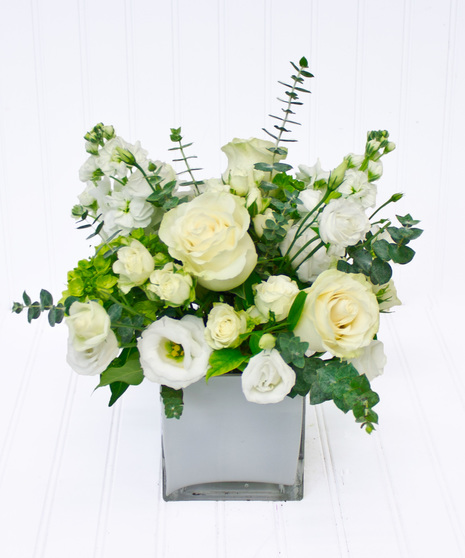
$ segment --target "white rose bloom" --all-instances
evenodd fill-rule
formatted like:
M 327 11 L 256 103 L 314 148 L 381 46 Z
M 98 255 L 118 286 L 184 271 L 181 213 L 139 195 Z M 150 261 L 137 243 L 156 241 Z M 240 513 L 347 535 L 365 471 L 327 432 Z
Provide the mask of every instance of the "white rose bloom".
M 248 401 L 261 404 L 276 403 L 283 400 L 286 395 L 290 392 L 295 383 L 296 379 L 294 370 L 284 361 L 279 352 L 275 349 L 263 351 L 252 357 L 242 374 L 242 389 L 245 396 Z
M 179 320 L 173 319 L 166 316 L 153 323 L 144 330 L 138 341 L 140 360 L 144 375 L 149 380 L 176 389 L 182 389 L 204 377 L 207 371 L 209 358 L 212 351 L 206 342 L 204 336 L 205 327 L 201 318 L 190 315 L 186 315 Z
M 309 351 L 323 352 L 327 351 L 340 358 L 354 358 L 360 355 L 363 348 L 370 344 L 379 327 L 379 309 L 376 297 L 368 280 L 361 274 L 347 274 L 334 269 L 322 273 L 311 286 L 304 291 L 308 293 L 300 320 L 294 330 L 295 335 L 300 337 L 302 341 L 309 342 Z
M 135 286 L 139 286 L 145 283 L 154 269 L 154 260 L 152 256 L 145 246 L 140 241 L 133 239 L 128 246 L 124 246 L 118 250 L 117 255 L 118 259 L 113 263 L 113 271 L 119 275 L 118 286 L 125 295 Z
M 276 321 L 283 321 L 288 315 L 290 309 L 296 297 L 299 292 L 299 288 L 296 282 L 291 280 L 288 276 L 282 275 L 277 276 L 270 276 L 267 281 L 261 283 L 255 286 L 255 305 L 268 322 L 270 318 L 270 312 L 274 313 Z
M 255 138 L 251 138 L 247 140 L 234 138 L 234 140 L 221 148 L 228 158 L 228 167 L 223 176 L 223 180 L 233 188 L 238 195 L 246 195 L 249 191 L 251 187 L 255 186 L 261 182 L 265 176 L 265 172 L 254 170 L 254 164 L 259 162 L 271 164 L 279 161 L 285 158 L 285 155 L 274 155 L 267 149 L 275 147 L 274 143 L 268 141 Z
M 330 171 L 323 171 L 321 165 L 320 161 L 318 158 L 315 165 L 311 167 L 304 165 L 299 165 L 299 172 L 296 173 L 296 178 L 301 181 L 307 184 L 311 188 L 318 180 L 327 180 L 330 175 Z
M 75 301 L 70 307 L 69 316 L 65 319 L 69 330 L 67 361 L 76 373 L 87 375 L 94 375 L 102 373 L 118 354 L 119 350 L 116 336 L 110 328 L 110 319 L 105 309 L 99 303 L 92 301 L 83 303 Z
M 205 333 L 205 338 L 210 347 L 217 350 L 229 347 L 235 347 L 240 343 L 239 339 L 239 335 L 245 333 L 247 326 L 246 314 L 243 312 L 238 313 L 230 305 L 223 303 L 215 303 L 208 316 Z
M 111 196 L 106 196 L 105 200 L 107 208 L 103 215 L 104 221 L 103 231 L 109 236 L 119 231 L 121 236 L 126 236 L 135 229 L 147 227 L 151 222 L 154 211 L 154 206 L 141 198 L 133 197 L 125 190 L 123 191 L 113 192 Z
M 183 262 L 184 270 L 197 277 L 200 284 L 210 290 L 219 291 L 232 289 L 243 283 L 254 269 L 257 259 L 255 246 L 247 231 L 251 219 L 242 198 L 228 193 L 207 193 L 198 196 L 191 201 L 180 205 L 165 214 L 160 225 L 159 237 L 167 246 L 172 257 Z
M 170 261 L 162 269 L 153 271 L 150 276 L 150 282 L 147 286 L 148 290 L 156 294 L 160 299 L 165 301 L 171 306 L 181 306 L 193 299 L 193 281 L 191 276 L 185 273 L 177 272 L 174 264 Z
M 339 198 L 330 202 L 324 209 L 319 218 L 319 228 L 320 236 L 323 242 L 332 244 L 343 248 L 357 244 L 360 240 L 364 239 L 366 234 L 370 229 L 370 222 L 360 204 L 349 199 Z
M 200 185 L 200 189 L 202 193 L 206 192 L 215 193 L 226 192 L 230 192 L 230 186 L 224 183 L 222 179 L 214 178 L 204 180 L 202 185 Z
M 344 180 L 337 191 L 342 194 L 344 198 L 349 198 L 360 203 L 364 209 L 375 206 L 376 202 L 377 186 L 368 181 L 368 178 L 365 172 L 352 169 L 346 171 Z
M 361 354 L 357 358 L 350 360 L 359 373 L 360 374 L 364 374 L 370 382 L 375 378 L 383 373 L 387 360 L 384 350 L 384 346 L 382 342 L 374 339 L 368 346 L 364 348 Z

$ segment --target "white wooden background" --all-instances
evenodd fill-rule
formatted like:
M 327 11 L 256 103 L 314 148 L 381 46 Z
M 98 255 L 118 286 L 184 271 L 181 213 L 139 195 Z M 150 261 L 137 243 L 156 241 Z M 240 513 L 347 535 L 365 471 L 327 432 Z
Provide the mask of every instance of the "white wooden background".
M 465 556 L 465 386 L 463 361 L 465 296 L 463 227 L 465 204 L 465 0 L 171 0 L 0 0 L 0 345 L 0 555 L 5 558 L 248 557 L 456 558 Z M 169 127 L 182 126 L 187 140 L 192 140 L 205 176 L 219 176 L 227 162 L 218 148 L 232 138 L 256 136 L 278 110 L 276 81 L 289 76 L 289 60 L 307 56 L 313 73 L 312 94 L 299 116 L 304 125 L 289 162 L 312 164 L 319 155 L 325 168 L 333 167 L 350 151 L 361 152 L 367 129 L 388 129 L 399 148 L 385 159 L 385 174 L 380 184 L 381 200 L 400 190 L 407 195 L 394 210 L 421 219 L 426 232 L 416 244 L 417 258 L 406 268 L 396 269 L 396 284 L 404 305 L 384 320 L 381 333 L 390 362 L 373 387 L 381 394 L 379 430 L 369 437 L 331 404 L 308 409 L 304 501 L 296 503 L 163 503 L 160 488 L 159 406 L 156 386 L 145 383 L 127 393 L 119 405 L 107 409 L 108 392 L 93 392 L 95 380 L 74 375 L 65 364 L 67 327 L 51 329 L 44 322 L 27 325 L 25 316 L 12 316 L 10 308 L 26 288 L 34 298 L 42 286 L 59 295 L 65 284 L 67 270 L 90 253 L 84 234 L 77 231 L 68 213 L 82 187 L 76 172 L 85 158 L 82 135 L 98 121 L 113 125 L 128 141 L 140 140 L 153 158 L 169 160 Z

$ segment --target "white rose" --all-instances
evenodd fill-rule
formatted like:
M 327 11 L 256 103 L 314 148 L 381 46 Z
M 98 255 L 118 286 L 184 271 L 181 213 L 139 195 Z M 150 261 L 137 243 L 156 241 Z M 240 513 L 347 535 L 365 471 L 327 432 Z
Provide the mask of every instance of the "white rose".
M 319 352 L 329 352 L 335 356 L 343 358 L 354 358 L 360 355 L 363 348 L 370 344 L 379 327 L 379 309 L 377 300 L 367 279 L 361 274 L 347 274 L 334 269 L 322 273 L 311 286 L 304 291 L 308 293 L 300 320 L 294 330 L 295 335 L 300 337 L 302 341 L 309 343 L 309 350 Z
M 264 172 L 255 170 L 254 165 L 259 162 L 271 164 L 284 159 L 286 155 L 274 155 L 267 149 L 276 147 L 272 142 L 255 138 L 251 138 L 247 140 L 234 138 L 234 140 L 221 148 L 228 158 L 228 167 L 223 176 L 223 180 L 233 188 L 238 195 L 246 195 L 252 187 L 260 183 L 265 176 Z
M 250 217 L 242 199 L 229 193 L 207 193 L 198 196 L 191 201 L 180 205 L 164 214 L 159 231 L 159 237 L 167 246 L 172 257 L 183 262 L 184 270 L 197 277 L 199 284 L 213 291 L 229 290 L 243 283 L 254 269 L 257 259 L 254 243 L 247 232 L 250 221 Z
M 160 299 L 165 301 L 171 306 L 181 306 L 193 299 L 193 281 L 191 276 L 181 272 L 177 272 L 173 263 L 169 261 L 162 269 L 153 271 L 150 276 L 150 282 L 147 286 L 148 290 L 156 294 Z
M 370 222 L 360 204 L 354 201 L 343 198 L 330 201 L 321 214 L 319 220 L 319 230 L 321 239 L 326 243 L 330 243 L 337 246 L 344 247 L 352 246 L 361 240 L 365 238 L 366 233 L 370 230 Z
M 346 171 L 344 179 L 337 191 L 342 194 L 344 198 L 349 198 L 360 203 L 364 209 L 375 206 L 376 202 L 377 186 L 368 181 L 366 173 L 358 170 L 350 169 Z
M 274 314 L 276 321 L 283 321 L 288 315 L 290 309 L 296 297 L 299 292 L 299 288 L 296 282 L 291 280 L 288 276 L 282 275 L 277 276 L 270 276 L 266 282 L 263 282 L 255 286 L 255 305 L 263 316 L 268 320 L 270 319 L 270 311 Z
M 190 315 L 186 315 L 179 320 L 173 319 L 165 316 L 153 323 L 144 330 L 138 341 L 138 347 L 140 355 L 140 361 L 144 375 L 149 380 L 176 389 L 184 388 L 205 376 L 210 355 L 212 351 L 206 342 L 204 336 L 205 327 L 201 318 Z
M 235 347 L 240 343 L 239 339 L 239 335 L 245 333 L 247 326 L 246 316 L 244 312 L 237 313 L 230 305 L 223 303 L 215 303 L 208 316 L 205 333 L 205 338 L 210 347 L 216 350 L 228 347 Z
M 87 375 L 94 375 L 102 373 L 118 354 L 119 350 L 116 336 L 110 328 L 110 319 L 105 309 L 99 304 L 93 301 L 82 303 L 77 301 L 72 304 L 66 321 L 69 331 L 67 362 L 77 373 Z
M 133 197 L 127 190 L 114 192 L 110 195 L 105 197 L 105 201 L 108 206 L 103 215 L 104 221 L 103 231 L 109 236 L 119 231 L 119 235 L 126 236 L 134 229 L 147 227 L 151 222 L 154 211 L 154 206 L 143 199 L 144 198 Z
M 223 192 L 230 192 L 230 186 L 224 183 L 222 179 L 214 178 L 204 180 L 202 185 L 200 185 L 201 192 L 212 192 L 216 193 Z
M 374 339 L 368 346 L 364 348 L 361 354 L 356 358 L 349 361 L 351 362 L 360 374 L 364 374 L 370 382 L 376 377 L 383 373 L 387 360 L 384 350 L 384 346 L 382 342 Z
M 145 246 L 140 241 L 133 239 L 128 246 L 124 246 L 118 250 L 117 255 L 118 259 L 113 263 L 113 271 L 119 275 L 118 286 L 123 293 L 127 294 L 133 287 L 142 285 L 147 280 L 154 269 L 154 260 L 152 256 Z
M 263 351 L 252 357 L 242 374 L 242 389 L 245 396 L 248 401 L 261 404 L 276 403 L 283 400 L 286 395 L 290 392 L 295 383 L 296 379 L 295 372 L 290 366 L 285 363 L 280 354 L 276 349 L 272 349 Z

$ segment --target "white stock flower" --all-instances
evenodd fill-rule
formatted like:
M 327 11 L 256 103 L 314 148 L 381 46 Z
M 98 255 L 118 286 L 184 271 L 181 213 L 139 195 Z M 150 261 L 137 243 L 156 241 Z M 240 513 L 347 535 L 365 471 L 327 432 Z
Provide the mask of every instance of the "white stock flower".
M 368 164 L 367 175 L 368 175 L 368 179 L 369 181 L 373 181 L 377 180 L 382 176 L 383 170 L 383 165 L 381 160 L 376 161 L 370 160 Z
M 337 191 L 342 194 L 344 198 L 346 198 L 357 201 L 361 204 L 364 209 L 375 206 L 376 202 L 377 186 L 368 181 L 367 173 L 358 170 L 350 169 L 346 171 L 344 179 Z
M 255 246 L 247 231 L 251 219 L 242 198 L 228 193 L 206 193 L 198 196 L 191 201 L 180 205 L 165 214 L 160 225 L 159 237 L 167 246 L 172 257 L 182 262 L 185 270 L 198 278 L 199 284 L 211 290 L 218 291 L 233 289 L 244 282 L 253 270 L 257 260 Z
M 111 188 L 111 184 L 110 180 L 106 177 L 102 177 L 100 181 L 94 183 L 93 181 L 88 181 L 85 189 L 78 197 L 79 203 L 85 207 L 89 207 L 96 201 L 99 207 L 103 209 L 106 207 L 106 200 L 105 196 L 109 195 Z
M 329 352 L 335 356 L 343 358 L 354 358 L 360 355 L 363 348 L 370 344 L 379 327 L 379 309 L 377 300 L 372 290 L 372 286 L 363 274 L 347 274 L 334 269 L 322 273 L 316 280 L 311 287 L 305 289 L 307 296 L 301 318 L 294 330 L 296 336 L 309 343 L 309 350 L 319 352 Z
M 320 236 L 323 242 L 332 244 L 343 248 L 357 244 L 360 240 L 364 239 L 366 234 L 370 229 L 370 222 L 360 204 L 349 199 L 339 198 L 330 202 L 324 209 L 319 218 L 319 230 Z
M 132 197 L 140 197 L 145 199 L 153 192 L 145 177 L 139 169 L 135 169 L 129 176 L 125 189 Z M 159 161 L 153 161 L 157 168 L 156 173 L 163 179 L 160 183 L 161 186 L 169 182 L 176 180 L 176 174 L 173 168 L 169 164 Z M 148 169 L 148 161 L 142 167 L 149 176 L 152 174 Z
M 69 331 L 67 361 L 74 371 L 83 375 L 94 375 L 102 373 L 119 353 L 117 338 L 110 328 L 110 318 L 104 308 L 96 302 L 92 301 L 84 303 L 76 301 L 71 306 L 66 321 Z
M 380 310 L 385 312 L 391 309 L 392 307 L 402 305 L 402 303 L 398 297 L 396 288 L 392 279 L 389 282 L 383 285 L 372 285 L 373 291 L 377 297 L 379 305 Z
M 375 378 L 383 373 L 387 360 L 384 350 L 384 346 L 382 342 L 378 340 L 373 340 L 368 346 L 364 348 L 359 356 L 351 360 L 350 361 L 360 374 L 364 374 L 370 382 Z
M 92 180 L 94 173 L 99 167 L 99 160 L 97 156 L 92 155 L 88 157 L 88 158 L 79 169 L 79 178 L 82 182 L 86 182 Z
M 265 350 L 252 357 L 246 367 L 242 374 L 242 389 L 245 396 L 248 401 L 261 404 L 276 403 L 283 400 L 286 395 L 290 392 L 295 383 L 296 379 L 295 372 L 282 358 L 278 350 L 273 349 L 269 350 Z
M 185 273 L 177 271 L 173 262 L 169 262 L 161 269 L 153 271 L 150 276 L 150 282 L 147 286 L 148 290 L 156 294 L 159 298 L 167 303 L 171 306 L 181 306 L 192 300 L 195 295 L 193 291 L 193 281 L 191 276 Z
M 313 210 L 321 200 L 323 197 L 323 190 L 315 190 L 310 188 L 300 192 L 298 198 L 303 204 L 296 206 L 300 213 L 307 213 Z
M 361 155 L 352 153 L 349 153 L 344 159 L 347 161 L 349 169 L 354 168 L 358 170 L 362 164 L 365 158 L 365 155 Z
M 255 138 L 251 138 L 247 140 L 235 138 L 229 143 L 221 148 L 228 158 L 228 167 L 223 176 L 223 180 L 239 195 L 245 196 L 252 187 L 258 185 L 263 179 L 266 173 L 254 169 L 254 163 L 266 163 L 271 164 L 285 158 L 285 155 L 274 155 L 267 149 L 275 147 L 274 143 L 268 141 Z
M 98 166 L 106 176 L 115 176 L 121 178 L 125 177 L 127 173 L 127 166 L 125 162 L 121 160 L 121 157 L 118 151 L 118 148 L 130 152 L 140 166 L 144 166 L 148 152 L 141 148 L 140 142 L 138 141 L 134 144 L 129 143 L 119 136 L 116 136 L 106 142 L 99 152 L 98 159 Z
M 145 283 L 154 269 L 154 260 L 152 256 L 145 246 L 140 241 L 133 239 L 128 246 L 124 246 L 118 250 L 117 255 L 118 259 L 113 263 L 113 271 L 119 275 L 118 286 L 125 295 L 135 286 L 139 286 Z
M 236 312 L 233 307 L 225 303 L 215 303 L 208 316 L 205 333 L 205 338 L 210 347 L 216 350 L 224 348 L 237 346 L 240 342 L 239 335 L 245 333 L 247 325 L 246 316 L 244 312 Z
M 143 332 L 137 343 L 140 356 L 140 361 L 144 375 L 149 380 L 176 389 L 184 388 L 205 376 L 210 355 L 212 351 L 206 342 L 204 336 L 205 327 L 201 318 L 190 315 L 186 315 L 179 320 L 171 318 L 165 316 L 149 325 Z
M 135 229 L 147 227 L 151 222 L 154 211 L 154 206 L 143 199 L 138 197 L 132 197 L 128 190 L 114 192 L 105 198 L 107 206 L 103 216 L 104 220 L 103 230 L 109 236 L 119 231 L 119 235 L 126 236 Z
M 282 275 L 277 276 L 270 276 L 266 281 L 259 284 L 254 287 L 255 291 L 255 305 L 268 322 L 270 318 L 270 311 L 274 314 L 276 321 L 283 321 L 288 315 L 290 309 L 296 297 L 299 292 L 299 288 L 296 282 L 291 280 L 288 276 Z
M 313 187 L 316 182 L 320 180 L 326 180 L 330 177 L 330 172 L 322 170 L 321 164 L 318 158 L 315 165 L 311 167 L 304 165 L 299 165 L 299 172 L 296 173 L 296 178 L 306 183 L 309 187 Z

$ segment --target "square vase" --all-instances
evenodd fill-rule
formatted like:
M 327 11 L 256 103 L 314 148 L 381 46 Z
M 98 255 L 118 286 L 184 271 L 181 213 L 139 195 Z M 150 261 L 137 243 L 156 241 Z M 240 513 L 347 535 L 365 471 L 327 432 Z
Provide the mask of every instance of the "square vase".
M 294 399 L 287 397 L 277 404 L 259 404 L 247 402 L 242 392 L 240 373 L 230 373 L 224 376 L 211 378 L 208 383 L 202 380 L 184 388 L 184 410 L 180 419 L 167 419 L 162 415 L 163 497 L 165 501 L 208 500 L 265 500 L 272 501 L 301 500 L 303 496 L 304 445 L 305 437 L 305 398 L 298 396 Z

